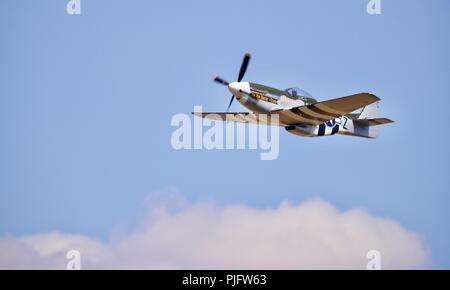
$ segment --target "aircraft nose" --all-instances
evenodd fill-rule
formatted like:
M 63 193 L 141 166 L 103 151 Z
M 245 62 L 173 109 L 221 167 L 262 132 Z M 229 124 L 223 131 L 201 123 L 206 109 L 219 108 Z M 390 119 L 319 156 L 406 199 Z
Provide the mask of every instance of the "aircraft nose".
M 241 92 L 245 92 L 245 85 L 241 82 L 233 82 L 228 85 L 229 92 L 230 91 L 233 95 L 238 96 L 242 95 L 241 94 Z

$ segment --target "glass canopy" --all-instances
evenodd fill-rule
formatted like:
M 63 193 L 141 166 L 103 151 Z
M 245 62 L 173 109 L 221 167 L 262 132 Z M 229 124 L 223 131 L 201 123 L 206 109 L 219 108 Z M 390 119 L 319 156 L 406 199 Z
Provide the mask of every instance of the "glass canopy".
M 301 89 L 296 87 L 292 87 L 285 90 L 288 93 L 290 98 L 294 99 L 307 100 L 314 100 L 314 99 L 311 94 L 310 94 L 304 90 Z

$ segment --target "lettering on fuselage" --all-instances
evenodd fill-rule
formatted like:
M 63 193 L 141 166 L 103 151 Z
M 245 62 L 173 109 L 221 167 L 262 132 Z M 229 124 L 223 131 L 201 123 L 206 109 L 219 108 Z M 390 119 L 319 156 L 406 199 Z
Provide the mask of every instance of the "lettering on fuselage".
M 336 124 L 341 126 L 345 129 L 347 129 L 346 124 L 347 126 L 348 118 L 346 116 L 342 116 L 337 118 L 336 118 L 332 120 L 327 121 L 325 124 L 329 127 L 334 127 Z
M 317 135 L 320 136 L 329 135 L 333 135 L 339 132 L 341 127 L 344 129 L 347 129 L 346 125 L 348 120 L 348 118 L 344 116 L 343 116 L 328 121 L 320 125 L 319 126 Z M 331 133 L 330 131 L 327 133 L 326 127 L 331 127 Z
M 277 104 L 277 99 L 263 95 L 263 94 L 253 92 L 249 95 L 252 97 L 256 99 L 264 101 L 274 103 L 272 104 Z

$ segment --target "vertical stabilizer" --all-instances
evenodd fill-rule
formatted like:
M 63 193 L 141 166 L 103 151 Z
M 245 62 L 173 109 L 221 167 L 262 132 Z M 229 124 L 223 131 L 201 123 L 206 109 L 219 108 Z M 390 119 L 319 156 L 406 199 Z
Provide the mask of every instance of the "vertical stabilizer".
M 374 119 L 378 117 L 379 107 L 379 102 L 374 102 L 376 103 L 373 103 L 364 107 L 358 119 Z

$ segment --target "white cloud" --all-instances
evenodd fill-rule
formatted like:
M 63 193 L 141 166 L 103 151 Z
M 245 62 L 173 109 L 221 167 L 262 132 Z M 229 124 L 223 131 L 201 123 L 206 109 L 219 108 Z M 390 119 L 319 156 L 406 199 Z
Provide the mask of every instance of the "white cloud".
M 153 209 L 141 228 L 132 233 L 113 238 L 105 244 L 91 237 L 53 232 L 19 237 L 0 237 L 0 268 L 55 268 L 64 269 L 67 262 L 65 255 L 71 248 L 81 252 L 82 268 L 114 268 L 239 269 L 364 269 L 367 263 L 366 254 L 369 250 L 375 249 L 381 252 L 382 268 L 427 268 L 430 264 L 428 251 L 420 236 L 405 229 L 393 220 L 375 217 L 364 210 L 356 209 L 345 212 L 341 212 L 328 203 L 320 200 L 311 200 L 295 206 L 285 202 L 275 209 L 260 209 L 237 205 L 233 205 L 222 208 L 209 204 L 184 205 L 182 209 L 172 213 L 162 208 Z

